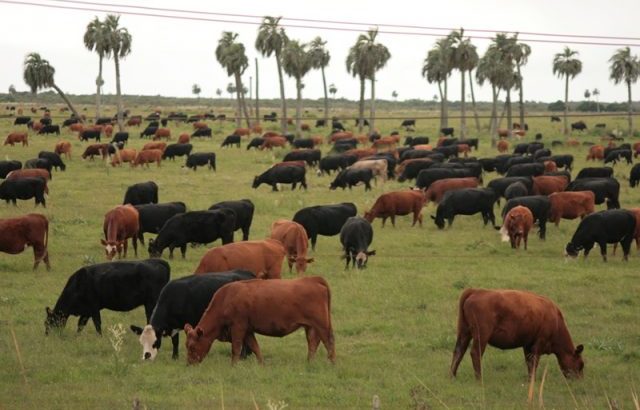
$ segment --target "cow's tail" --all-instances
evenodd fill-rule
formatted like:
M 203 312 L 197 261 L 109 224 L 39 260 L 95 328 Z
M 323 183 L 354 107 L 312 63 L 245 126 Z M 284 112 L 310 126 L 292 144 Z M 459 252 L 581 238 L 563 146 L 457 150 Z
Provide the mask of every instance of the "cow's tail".
M 464 313 L 464 305 L 467 299 L 474 293 L 474 289 L 466 289 L 460 297 L 459 301 L 458 312 L 457 335 L 458 341 L 461 335 L 469 332 L 469 327 L 466 319 Z
M 44 234 L 44 243 L 45 249 L 48 249 L 48 245 L 49 229 L 49 222 L 47 218 L 45 216 L 44 221 L 44 225 L 45 229 Z

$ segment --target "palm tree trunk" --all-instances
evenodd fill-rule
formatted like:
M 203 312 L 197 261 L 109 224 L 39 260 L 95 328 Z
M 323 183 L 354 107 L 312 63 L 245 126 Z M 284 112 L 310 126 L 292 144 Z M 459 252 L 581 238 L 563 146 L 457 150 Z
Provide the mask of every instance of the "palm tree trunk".
M 564 134 L 567 135 L 569 134 L 568 123 L 568 97 L 569 81 L 569 77 L 570 76 L 566 75 L 565 90 L 565 99 L 564 120 Z
M 497 128 L 500 129 L 506 113 L 507 109 L 507 103 L 505 102 L 503 106 L 503 109 L 500 118 L 498 122 Z
M 512 116 L 511 92 L 511 91 L 510 87 L 509 89 L 508 87 L 506 97 L 507 117 L 507 124 L 508 134 L 509 138 L 511 136 L 512 122 L 513 121 Z
M 96 100 L 96 122 L 99 117 L 100 117 L 101 109 L 101 91 L 102 81 L 103 61 L 103 57 L 101 54 L 99 57 L 99 72 L 98 77 L 96 81 L 97 85 Z
M 116 81 L 117 103 L 117 120 L 118 124 L 119 132 L 124 132 L 123 115 L 123 108 L 121 91 L 120 76 L 120 70 L 119 59 L 117 53 L 114 53 L 115 68 L 116 74 Z
M 256 123 L 257 125 L 260 121 L 259 106 L 259 87 L 258 60 L 259 59 L 255 58 L 255 67 L 256 87 L 256 98 L 255 105 Z
M 296 108 L 296 137 L 300 138 L 302 134 L 301 125 L 302 100 L 302 85 L 301 78 L 296 78 L 296 89 L 297 93 Z
M 448 127 L 448 100 L 447 102 L 448 94 L 448 83 L 446 78 L 445 77 L 444 84 L 444 90 L 443 107 L 443 126 L 441 127 Z
M 78 118 L 81 122 L 82 120 L 79 114 L 74 107 L 71 102 L 68 98 L 59 87 L 55 84 L 52 85 L 52 86 L 64 101 L 72 112 L 76 118 Z
M 324 99 L 324 114 L 325 112 L 324 118 L 325 124 L 329 125 L 328 124 L 329 118 L 329 103 L 325 75 L 324 66 L 322 66 L 321 69 L 323 83 Z
M 374 74 L 371 79 L 371 97 L 370 110 L 369 129 L 369 133 L 372 133 L 374 131 L 375 121 L 375 74 Z
M 250 118 L 251 114 L 249 112 L 247 103 L 245 97 L 244 87 L 242 85 L 242 81 L 240 76 L 240 83 L 242 92 L 241 93 L 241 99 L 242 107 L 246 122 L 248 128 L 251 128 L 251 123 Z
M 633 109 L 632 108 L 632 97 L 631 82 L 627 80 L 628 92 L 628 125 L 629 129 L 628 136 L 631 137 L 633 136 L 633 130 L 632 113 Z
M 365 79 L 362 75 L 360 78 L 360 97 L 359 106 L 358 133 L 362 133 L 363 125 L 364 113 L 364 109 L 365 87 Z
M 490 127 L 491 143 L 494 148 L 496 144 L 496 140 L 495 138 L 497 130 L 496 131 L 497 125 L 497 101 L 498 95 L 496 91 L 496 86 L 492 84 L 492 108 L 490 122 Z
M 284 135 L 287 131 L 287 110 L 285 94 L 284 87 L 284 82 L 281 64 L 280 54 L 277 50 L 275 56 L 276 56 L 277 68 L 279 77 L 279 81 L 281 100 L 282 113 L 281 124 L 281 130 Z
M 519 120 L 521 128 L 521 129 L 525 129 L 525 124 L 523 94 L 523 85 L 520 66 L 518 63 L 517 67 L 517 71 L 519 79 L 520 84 L 519 85 Z
M 461 128 L 461 139 L 466 139 L 466 118 L 465 95 L 465 75 L 464 69 L 461 73 L 461 120 L 460 124 Z
M 475 123 L 477 132 L 479 133 L 481 129 L 478 113 L 477 112 L 476 103 L 473 85 L 473 81 L 472 70 L 468 71 L 469 77 L 469 81 L 471 96 L 472 102 L 472 106 L 474 114 Z
M 237 111 L 236 120 L 236 128 L 240 128 L 241 124 L 242 108 L 241 96 L 242 90 L 242 86 L 239 73 L 236 72 L 234 75 L 235 79 L 236 87 Z
M 445 111 L 444 104 L 445 102 L 443 90 L 441 82 L 438 82 L 438 86 L 440 97 L 440 109 L 441 107 L 440 116 L 440 129 L 444 128 L 444 109 Z

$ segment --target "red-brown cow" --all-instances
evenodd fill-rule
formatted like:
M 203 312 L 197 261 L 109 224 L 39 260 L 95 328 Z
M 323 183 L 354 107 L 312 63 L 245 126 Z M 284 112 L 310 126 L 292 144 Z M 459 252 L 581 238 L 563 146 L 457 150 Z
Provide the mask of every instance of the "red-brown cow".
M 34 251 L 34 271 L 42 260 L 45 264 L 48 271 L 51 268 L 49 260 L 48 247 L 48 220 L 44 215 L 32 213 L 14 218 L 0 219 L 0 251 L 10 254 L 18 254 L 23 252 L 28 246 L 32 246 Z
M 586 158 L 587 161 L 592 160 L 603 160 L 604 158 L 604 147 L 601 145 L 595 145 L 590 147 L 589 152 Z
M 497 144 L 497 148 L 499 152 L 500 153 L 504 153 L 508 151 L 509 149 L 509 142 L 505 140 L 499 140 Z
M 132 167 L 136 167 L 139 165 L 146 164 L 148 169 L 150 163 L 157 162 L 157 167 L 161 166 L 162 155 L 162 151 L 158 149 L 151 149 L 149 150 L 143 150 L 137 153 L 135 160 L 131 164 Z
M 379 149 L 383 147 L 387 149 L 391 148 L 391 149 L 395 148 L 395 147 L 398 142 L 398 137 L 394 138 L 394 136 L 385 136 L 374 141 L 372 145 L 373 148 Z
M 190 142 L 190 135 L 187 133 L 181 133 L 178 139 L 178 143 L 181 144 L 185 144 Z
M 295 222 L 283 219 L 274 222 L 271 227 L 271 238 L 280 241 L 284 246 L 287 253 L 287 260 L 290 272 L 294 264 L 299 275 L 305 273 L 308 263 L 314 262 L 314 258 L 307 258 L 308 244 L 308 237 L 306 231 L 303 226 Z
M 277 137 L 281 137 L 283 136 L 279 133 L 274 131 L 267 131 L 262 135 L 262 139 L 263 138 L 267 139 L 265 138 Z
M 266 239 L 258 241 L 246 241 L 228 244 L 211 249 L 204 254 L 194 274 L 210 272 L 221 272 L 236 269 L 245 269 L 254 273 L 258 279 L 280 279 L 281 275 L 282 263 L 287 252 L 281 242 L 273 239 Z
M 251 128 L 251 133 L 258 134 L 262 134 L 263 130 L 262 126 L 260 124 L 256 123 L 257 124 L 253 124 Z
M 431 144 L 416 144 L 418 145 L 414 145 L 413 148 L 415 150 L 420 150 L 431 151 L 433 148 Z M 405 162 L 407 161 L 403 161 L 403 163 Z
M 509 136 L 509 130 L 507 129 L 499 129 L 498 128 L 497 133 L 500 138 L 505 138 Z
M 533 195 L 550 195 L 556 192 L 563 192 L 567 187 L 569 183 L 567 177 L 563 176 L 552 176 L 542 175 L 544 176 L 532 177 L 533 183 L 532 189 Z
M 158 128 L 155 133 L 153 139 L 155 141 L 159 140 L 163 138 L 167 140 L 171 140 L 171 134 L 170 129 L 166 128 Z
M 208 128 L 208 126 L 205 122 L 199 121 L 193 123 L 193 128 L 196 129 L 204 129 Z
M 357 159 L 361 159 L 366 157 L 375 155 L 377 152 L 377 150 L 373 148 L 358 148 L 354 149 L 348 150 L 344 152 L 344 155 L 348 155 L 356 157 Z
M 293 166 L 298 166 L 304 168 L 306 167 L 306 162 L 301 160 L 299 161 L 285 161 L 277 163 L 275 163 L 272 167 Z
M 54 150 L 55 153 L 61 156 L 62 156 L 63 153 L 67 159 L 71 159 L 71 153 L 72 147 L 70 142 L 68 141 L 63 140 L 56 143 Z
M 84 161 L 88 156 L 93 161 L 94 157 L 100 155 L 104 161 L 109 153 L 109 144 L 105 143 L 103 144 L 92 144 L 87 147 L 81 157 Z
M 116 152 L 116 154 L 112 156 L 111 160 L 111 164 L 113 167 L 118 166 L 122 164 L 127 162 L 132 163 L 134 162 L 138 152 L 134 149 L 123 149 Z
M 469 151 L 470 153 L 470 149 L 469 145 L 465 144 L 457 144 L 458 152 L 459 154 L 462 153 L 466 159 L 468 156 Z
M 80 133 L 84 131 L 84 125 L 80 123 L 73 123 L 75 124 L 71 124 L 69 127 L 70 132 L 76 132 Z
M 14 146 L 14 144 L 19 143 L 20 143 L 24 146 L 28 146 L 28 134 L 25 132 L 11 132 L 6 138 L 4 142 L 4 146 L 9 145 Z
M 329 139 L 330 143 L 334 143 L 339 140 L 353 138 L 353 132 L 347 131 L 343 131 L 345 132 L 337 132 L 331 135 Z
M 436 181 L 432 183 L 424 194 L 426 199 L 425 205 L 430 201 L 437 203 L 440 203 L 445 193 L 456 190 L 467 188 L 474 188 L 478 187 L 479 183 L 478 179 L 474 177 L 468 177 L 464 178 L 448 178 Z
M 313 146 L 322 145 L 324 141 L 323 142 L 323 137 L 319 136 L 312 136 L 311 139 L 313 142 Z
M 503 242 L 510 241 L 512 249 L 519 249 L 522 240 L 524 243 L 524 249 L 527 250 L 528 238 L 528 234 L 533 224 L 533 214 L 527 207 L 521 206 L 516 206 L 509 211 L 505 217 L 502 228 L 500 230 Z
M 574 192 L 557 192 L 549 195 L 551 206 L 549 218 L 549 222 L 554 222 L 557 227 L 561 219 L 567 219 L 571 220 L 580 217 L 581 219 L 594 212 L 595 204 L 595 194 L 591 191 L 578 191 Z
M 104 132 L 107 137 L 111 138 L 113 133 L 113 127 L 111 124 L 107 124 L 104 128 Z
M 160 150 L 164 152 L 167 146 L 167 144 L 163 142 L 151 142 L 147 143 L 143 146 L 142 151 L 155 149 Z
M 310 129 L 310 128 L 309 124 L 303 123 L 301 125 L 301 130 L 304 131 L 309 131 Z
M 371 223 L 374 219 L 378 217 L 382 218 L 382 226 L 384 227 L 387 218 L 391 218 L 392 225 L 395 227 L 395 215 L 407 215 L 413 212 L 413 218 L 412 227 L 418 222 L 422 227 L 422 216 L 421 211 L 426 201 L 423 191 L 408 191 L 399 191 L 386 193 L 379 196 L 371 209 L 364 214 L 364 218 Z
M 544 172 L 555 172 L 558 170 L 557 165 L 554 161 L 550 160 L 543 162 L 544 166 Z
M 232 365 L 239 360 L 243 344 L 246 343 L 256 356 L 257 361 L 262 365 L 263 357 L 254 333 L 276 337 L 283 337 L 303 327 L 305 331 L 308 345 L 308 360 L 312 360 L 321 341 L 327 350 L 329 361 L 335 362 L 335 345 L 331 319 L 331 294 L 329 286 L 323 278 L 317 276 L 296 279 L 263 281 L 259 280 L 236 281 L 225 285 L 216 292 L 195 329 L 189 323 L 184 326 L 186 337 L 187 360 L 189 364 L 200 363 L 208 353 L 214 340 L 227 337 L 222 333 L 229 333 L 232 345 Z
M 637 158 L 640 153 L 640 142 L 637 142 L 633 144 L 634 159 L 635 158 Z
M 251 130 L 248 128 L 236 128 L 233 133 L 233 135 L 244 136 L 248 136 L 251 134 Z
M 131 117 L 127 122 L 127 126 L 138 126 L 140 125 L 142 121 L 140 117 Z
M 34 132 L 38 132 L 43 128 L 43 124 L 41 122 L 37 121 L 34 121 L 31 128 Z
M 117 254 L 120 259 L 122 252 L 127 258 L 128 239 L 137 237 L 139 229 L 139 215 L 137 209 L 131 205 L 127 204 L 118 206 L 107 212 L 104 219 L 103 228 L 105 239 L 101 239 L 101 243 L 105 248 L 106 256 L 108 260 L 112 260 Z M 135 256 L 137 256 L 137 243 L 133 239 L 133 244 Z
M 547 298 L 531 292 L 515 290 L 490 290 L 473 288 L 463 291 L 459 301 L 457 339 L 450 369 L 451 376 L 455 377 L 459 365 L 472 339 L 471 356 L 476 378 L 482 379 L 481 360 L 487 344 L 502 349 L 523 348 L 530 378 L 534 377 L 541 354 L 554 354 L 565 377 L 582 377 L 584 364 L 582 357 L 583 345 L 574 346 L 561 311 L 554 302 Z
M 285 147 L 287 142 L 286 138 L 282 137 L 272 137 L 268 138 L 265 138 L 264 141 L 260 147 L 260 150 L 268 149 L 270 150 L 274 147 Z

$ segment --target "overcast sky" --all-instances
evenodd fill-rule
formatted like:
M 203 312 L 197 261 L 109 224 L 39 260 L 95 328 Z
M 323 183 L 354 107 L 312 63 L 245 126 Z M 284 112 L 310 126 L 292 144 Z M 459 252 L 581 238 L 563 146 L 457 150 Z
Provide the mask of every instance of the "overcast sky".
M 314 1 L 288 0 L 241 0 L 220 2 L 152 0 L 113 0 L 113 3 L 223 13 L 234 13 L 374 23 L 498 30 L 626 37 L 640 37 L 640 0 L 567 0 L 561 1 L 521 0 L 455 0 L 436 2 L 398 0 L 383 3 L 369 0 Z M 128 28 L 133 38 L 132 52 L 121 65 L 123 94 L 191 96 L 191 85 L 197 82 L 202 88 L 202 96 L 213 97 L 217 87 L 224 91 L 231 80 L 215 60 L 214 50 L 223 30 L 236 32 L 246 47 L 250 65 L 244 77 L 254 76 L 254 58 L 258 57 L 260 72 L 260 96 L 268 99 L 279 96 L 275 59 L 259 57 L 254 45 L 258 25 L 202 21 L 190 21 L 122 14 L 121 24 Z M 0 2 L 0 56 L 0 91 L 5 92 L 12 83 L 22 92 L 27 88 L 22 79 L 22 63 L 27 52 L 38 52 L 56 68 L 56 83 L 67 92 L 75 94 L 94 93 L 99 57 L 84 48 L 82 38 L 87 24 L 96 14 L 102 19 L 107 13 L 91 11 L 61 10 Z M 378 75 L 377 96 L 390 100 L 393 89 L 397 91 L 400 99 L 416 98 L 431 99 L 438 89 L 421 78 L 422 62 L 437 37 L 380 33 L 377 39 L 388 47 L 392 56 L 388 64 Z M 585 89 L 600 88 L 602 101 L 627 100 L 624 85 L 614 85 L 608 78 L 608 59 L 619 46 L 568 45 L 580 53 L 584 71 L 570 84 L 570 100 L 582 100 Z M 337 97 L 357 99 L 359 82 L 347 74 L 345 67 L 346 53 L 357 37 L 357 32 L 294 28 L 287 27 L 288 37 L 306 42 L 319 35 L 328 42 L 332 60 L 326 72 L 328 84 L 333 83 L 338 87 Z M 563 49 L 565 45 L 529 42 L 532 52 L 528 65 L 523 69 L 525 100 L 555 101 L 564 97 L 564 83 L 551 73 L 553 55 Z M 315 98 L 322 96 L 322 79 L 319 71 L 312 71 L 305 78 L 304 97 Z M 105 62 L 105 93 L 115 93 L 115 75 L 112 60 Z M 449 99 L 460 99 L 460 76 L 455 72 L 450 80 Z M 475 90 L 479 100 L 491 100 L 490 88 L 486 86 Z M 295 97 L 294 80 L 286 78 L 286 96 Z M 481 55 L 486 49 L 490 40 L 473 39 Z M 640 45 L 640 40 L 591 40 L 603 42 L 626 42 Z M 633 87 L 635 101 L 639 99 L 640 84 Z M 381 27 L 380 31 L 420 30 Z M 282 22 L 287 24 L 328 25 L 323 23 Z M 63 5 L 46 0 L 31 0 L 40 3 Z M 640 46 L 632 47 L 633 54 L 640 54 Z M 368 26 L 340 26 L 365 30 Z M 492 36 L 492 33 L 467 33 L 473 35 Z M 535 37 L 521 34 L 522 39 Z

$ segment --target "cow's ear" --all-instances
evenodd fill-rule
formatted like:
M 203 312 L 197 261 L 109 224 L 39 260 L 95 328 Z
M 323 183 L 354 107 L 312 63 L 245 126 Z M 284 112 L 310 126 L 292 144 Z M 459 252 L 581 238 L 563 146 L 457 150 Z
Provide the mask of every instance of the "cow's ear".
M 431 219 L 435 220 L 436 218 L 432 215 L 430 215 Z
M 584 348 L 585 347 L 581 344 L 577 346 L 575 350 L 575 355 L 578 356 L 583 352 Z
M 104 239 L 100 239 L 102 240 L 100 241 L 103 246 L 107 246 L 108 245 L 107 241 L 104 240 Z
M 188 323 L 186 325 L 185 323 L 184 330 L 186 334 L 189 334 L 192 329 L 193 331 L 193 327 Z
M 204 332 L 202 328 L 198 326 L 195 329 L 198 336 L 198 337 L 202 337 L 204 334 Z
M 305 261 L 308 263 L 312 263 L 316 260 L 313 258 L 309 258 Z
M 376 255 L 376 251 L 374 250 L 370 251 L 367 251 L 366 254 L 368 256 L 374 256 Z
M 143 329 L 139 327 L 134 325 L 130 325 L 130 330 L 131 328 L 132 332 L 138 335 L 142 335 L 141 334 L 143 330 Z

